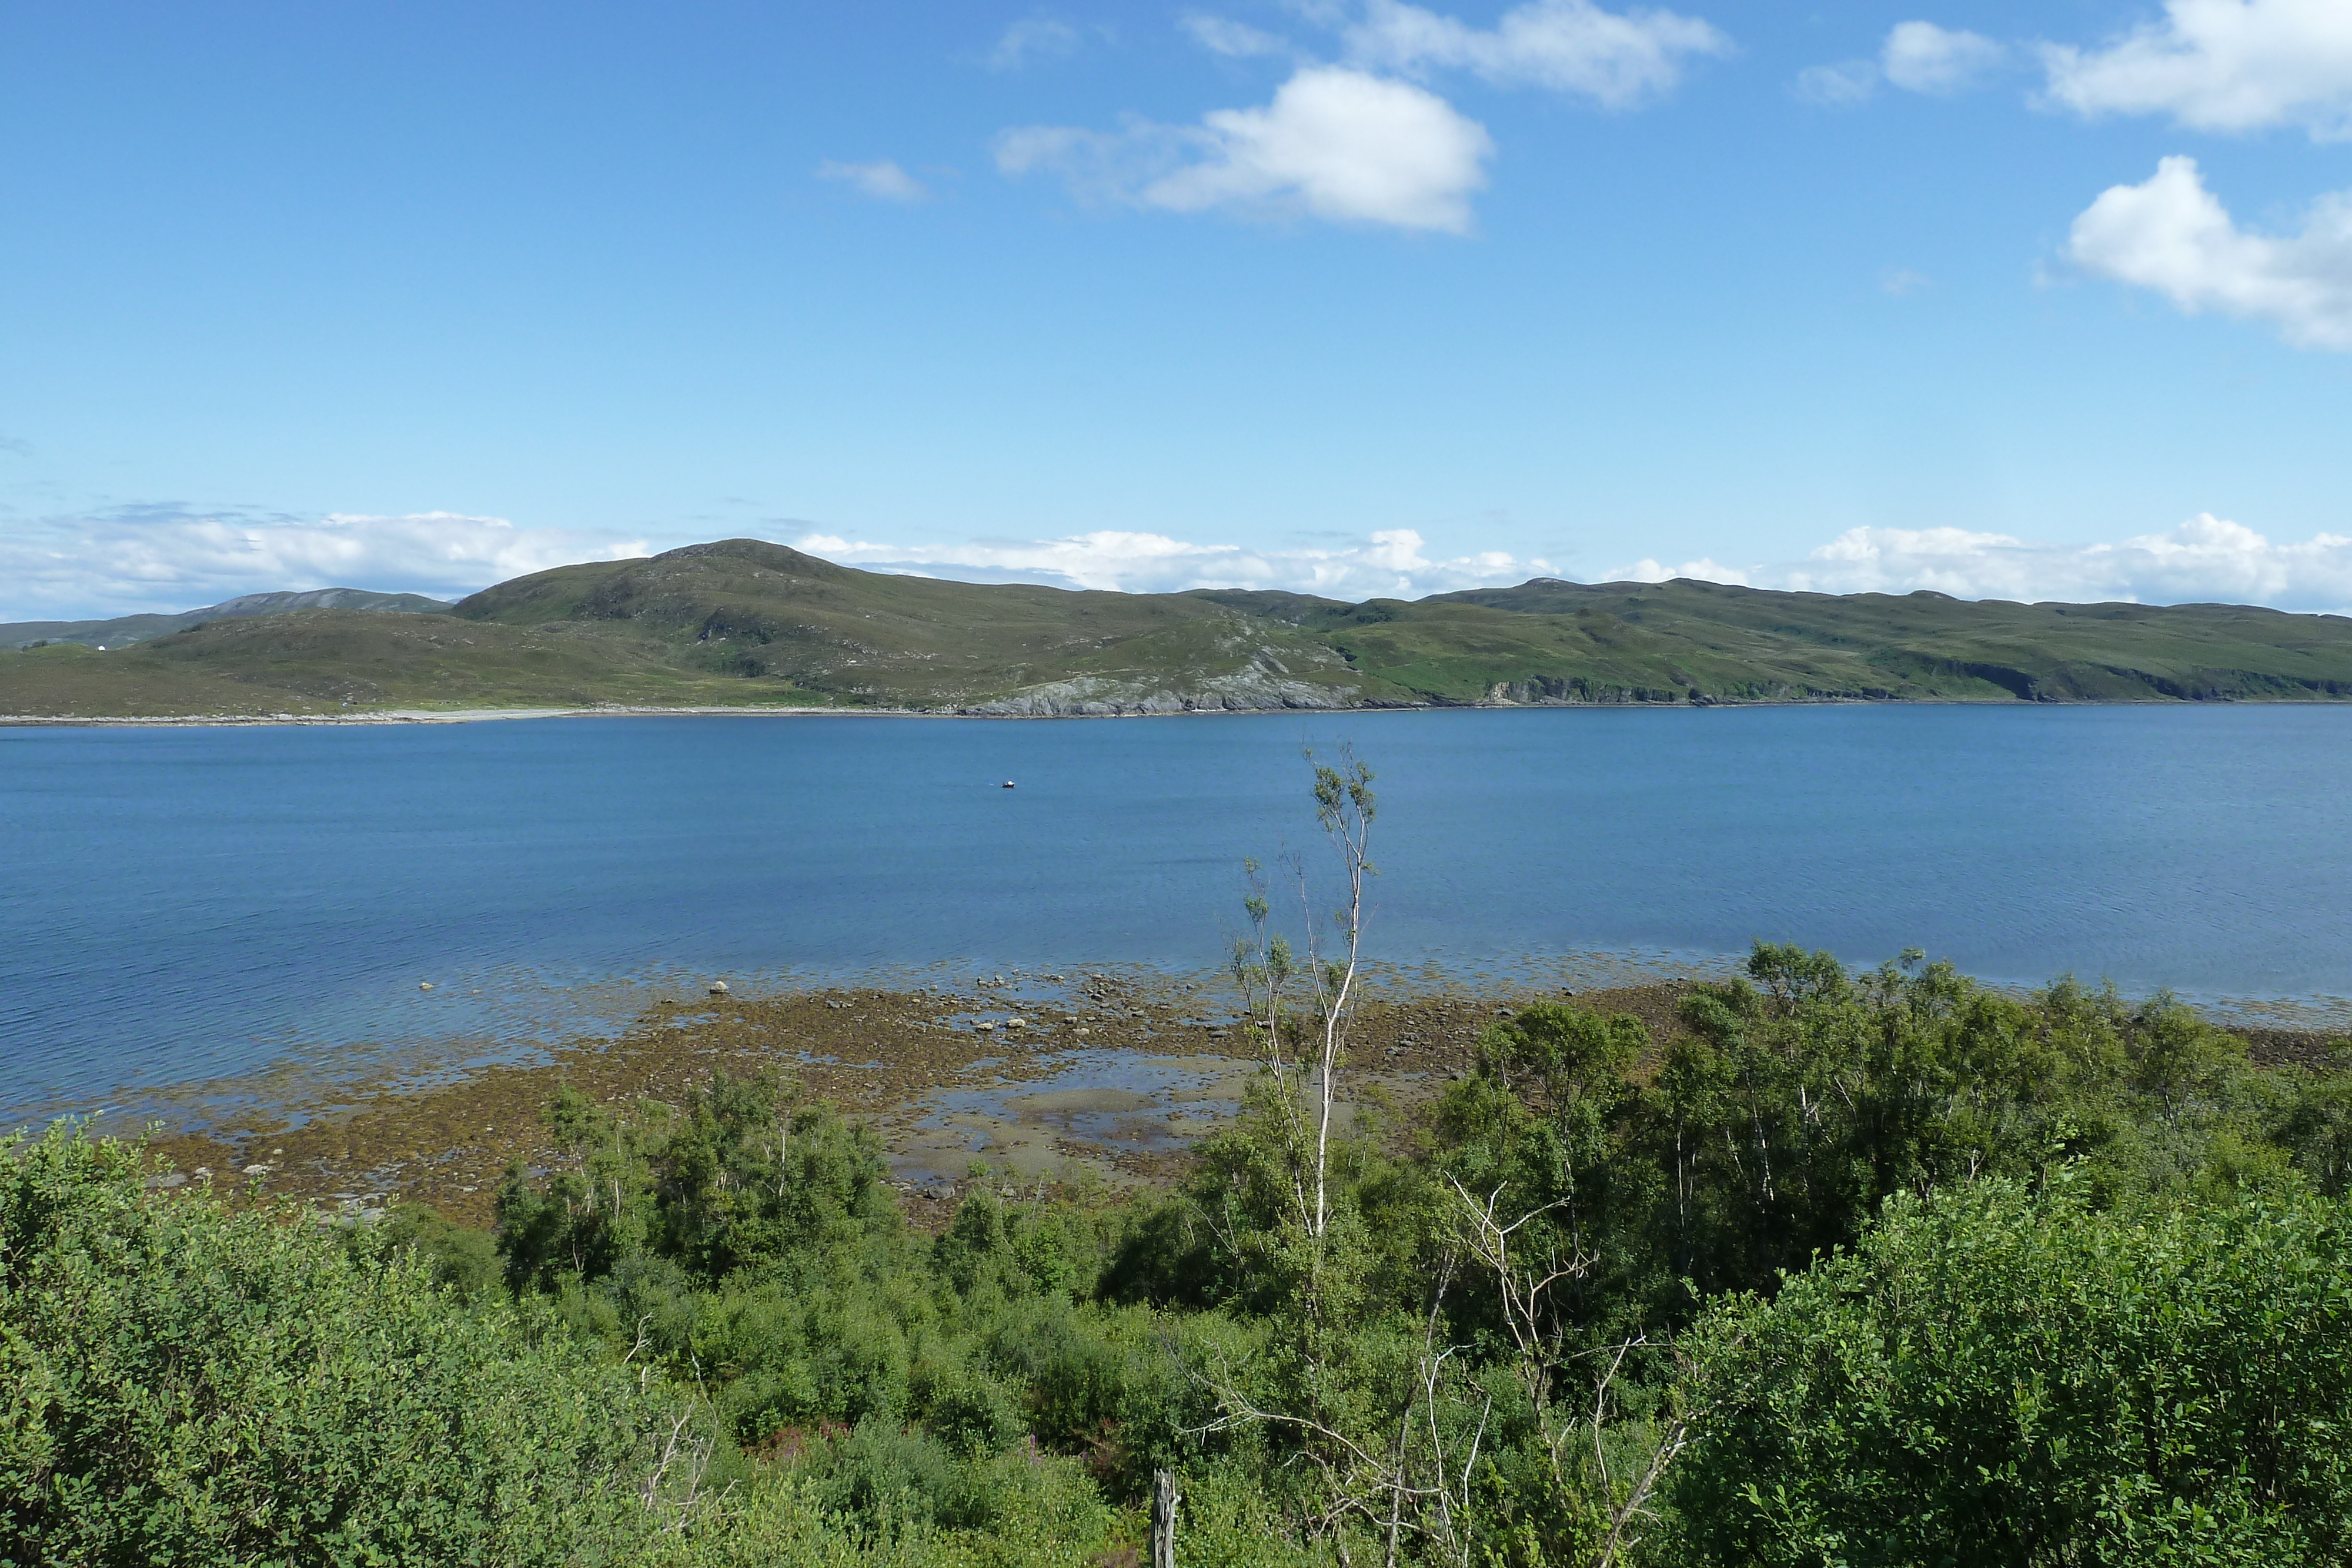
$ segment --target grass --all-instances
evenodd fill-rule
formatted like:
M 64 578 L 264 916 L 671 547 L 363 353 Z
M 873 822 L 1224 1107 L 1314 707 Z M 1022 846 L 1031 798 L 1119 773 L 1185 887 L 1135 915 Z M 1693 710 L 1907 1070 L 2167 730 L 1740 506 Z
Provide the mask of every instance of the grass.
M 0 653 L 0 713 L 31 716 L 306 715 L 410 707 L 787 706 L 1042 712 L 1400 703 L 1874 700 L 2352 700 L 2352 620 L 2238 606 L 2036 605 L 1911 596 L 1786 593 L 1698 582 L 1583 585 L 1540 579 L 1515 588 L 1351 604 L 1299 594 L 1228 591 L 1151 595 L 964 583 L 862 571 L 762 542 L 734 539 L 634 560 L 567 566 L 497 585 L 437 615 L 325 610 L 215 622 L 110 653 L 71 645 Z
M 0 654 L 0 713 L 34 716 L 318 716 L 372 709 L 566 706 L 606 703 L 663 706 L 822 705 L 828 699 L 775 680 L 751 681 L 682 666 L 667 645 L 620 627 L 511 628 L 435 615 L 319 611 L 247 620 L 216 622 L 124 650 L 102 653 L 72 644 Z
M 858 702 L 923 708 L 978 706 L 1055 683 L 1088 682 L 1157 689 L 1201 684 L 1270 659 L 1300 678 L 1349 685 L 1344 667 L 1317 638 L 1200 597 L 1067 591 L 1028 585 L 982 585 L 861 571 L 756 541 L 723 541 L 643 560 L 566 567 L 499 584 L 458 604 L 456 614 L 509 626 L 625 622 L 668 641 L 692 667 L 751 678 L 776 678 Z
M 1685 698 L 1693 688 L 1715 699 L 1845 697 L 1982 700 L 2344 699 L 2352 696 L 2352 619 L 2225 605 L 2038 604 L 1959 601 L 1931 592 L 1838 596 L 1763 591 L 1681 580 L 1663 584 L 1580 585 L 1540 579 L 1519 587 L 1349 606 L 1293 597 L 1258 606 L 1322 635 L 1363 675 L 1438 701 L 1582 697 L 1587 700 Z M 1277 596 L 1218 594 L 1219 601 L 1240 607 Z

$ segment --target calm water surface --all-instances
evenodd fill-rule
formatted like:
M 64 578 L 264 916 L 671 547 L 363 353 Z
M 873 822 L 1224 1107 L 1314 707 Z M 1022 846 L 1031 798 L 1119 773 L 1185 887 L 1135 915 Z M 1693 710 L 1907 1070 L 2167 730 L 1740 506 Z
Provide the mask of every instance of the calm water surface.
M 1192 971 L 1217 962 L 1244 856 L 1317 845 L 1299 746 L 1351 739 L 1381 776 L 1373 947 L 1385 958 L 1471 972 L 1597 953 L 1702 965 L 1762 938 L 1799 941 L 1868 963 L 1916 945 L 1990 979 L 2034 983 L 2063 972 L 2343 1021 L 2352 1009 L 2352 707 L 1826 707 L 1674 711 L 1471 711 L 1097 722 L 646 718 L 330 728 L 0 729 L 0 1121 L 64 1106 L 139 1109 L 163 1086 L 457 1040 L 477 1055 L 625 1011 L 652 985 L 717 974 L 756 985 L 859 974 L 1131 963 Z

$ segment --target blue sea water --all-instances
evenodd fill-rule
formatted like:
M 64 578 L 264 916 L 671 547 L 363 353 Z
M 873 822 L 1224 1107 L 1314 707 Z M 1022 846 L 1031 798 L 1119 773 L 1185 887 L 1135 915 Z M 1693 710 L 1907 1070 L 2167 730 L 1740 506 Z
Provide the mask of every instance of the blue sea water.
M 0 729 L 0 1124 L 64 1107 L 138 1110 L 167 1089 L 273 1067 L 505 1051 L 629 1010 L 650 986 L 721 975 L 737 984 L 1126 964 L 1205 970 L 1237 922 L 1241 859 L 1320 849 L 1299 749 L 1351 741 L 1380 775 L 1371 949 L 1391 962 L 1486 975 L 1572 960 L 1706 966 L 1763 939 L 1797 941 L 1871 964 L 1915 945 L 1991 980 L 2032 984 L 2063 973 L 2342 1023 L 2352 1003 L 2352 707 L 1834 706 L 1674 710 L 1466 710 L 1086 722 L 676 716 L 386 727 Z

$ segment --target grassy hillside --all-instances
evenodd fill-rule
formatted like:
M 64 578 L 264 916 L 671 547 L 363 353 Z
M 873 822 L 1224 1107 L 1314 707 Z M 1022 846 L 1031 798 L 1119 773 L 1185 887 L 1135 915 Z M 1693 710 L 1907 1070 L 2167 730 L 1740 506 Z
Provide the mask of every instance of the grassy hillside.
M 442 612 L 450 608 L 446 602 L 411 593 L 389 594 L 341 587 L 321 590 L 247 594 L 218 604 L 171 614 L 141 614 L 100 620 L 0 623 L 0 648 L 22 648 L 37 643 L 68 642 L 110 649 L 164 636 L 209 621 L 279 614 L 299 610 L 328 609 L 415 613 Z
M 777 682 L 751 682 L 681 667 L 667 645 L 620 627 L 516 628 L 465 622 L 443 615 L 383 615 L 353 611 L 311 611 L 266 618 L 216 622 L 124 650 L 105 652 L 70 643 L 0 654 L 0 713 L 42 716 L 115 716 L 321 715 L 374 708 L 582 706 L 601 702 L 665 706 L 808 704 L 825 700 Z
M 854 570 L 771 543 L 737 540 L 694 546 L 648 559 L 562 568 L 506 582 L 460 602 L 455 615 L 507 625 L 625 623 L 670 643 L 689 667 L 734 676 L 773 680 L 866 704 L 1042 713 L 1193 706 L 1331 706 L 1349 700 L 1361 685 L 1318 636 L 1201 597 L 1067 591 L 1028 585 L 980 585 Z
M 1959 683 L 1973 682 L 2019 698 L 2111 700 L 2352 696 L 2352 620 L 2229 605 L 2022 604 L 2001 601 L 1965 601 L 1926 591 L 1902 596 L 1785 593 L 1692 581 L 1586 586 L 1540 580 L 1514 589 L 1474 591 L 1422 601 L 1434 614 L 1456 605 L 1554 617 L 1609 616 L 1652 634 L 1767 661 L 1767 644 L 1834 666 L 1850 661 L 1869 674 L 1862 684 L 1963 695 Z
M 2352 700 L 2352 620 L 2231 606 L 2042 605 L 1961 601 L 1938 594 L 1834 596 L 1769 591 L 1690 581 L 1580 585 L 1543 578 L 1515 588 L 1351 604 L 1302 594 L 1223 591 L 1145 595 L 953 582 L 856 570 L 760 541 L 732 539 L 639 559 L 570 566 L 503 582 L 440 613 L 386 614 L 331 608 L 215 620 L 114 653 L 67 646 L 0 653 L 0 714 L 109 716 L 345 712 L 377 707 L 551 706 L 830 706 L 1045 715 L 1434 703 L 1669 703 L 1817 700 Z
M 1324 638 L 1365 677 L 1436 701 L 1681 701 L 1694 690 L 1715 701 L 1828 697 L 2002 700 L 2185 700 L 2352 697 L 2352 620 L 2236 606 L 2041 605 L 1959 601 L 1937 593 L 1838 596 L 1763 591 L 1683 580 L 1662 584 L 1582 585 L 1540 579 L 1517 587 L 1350 606 L 1294 595 L 1211 593 L 1221 603 L 1286 620 Z

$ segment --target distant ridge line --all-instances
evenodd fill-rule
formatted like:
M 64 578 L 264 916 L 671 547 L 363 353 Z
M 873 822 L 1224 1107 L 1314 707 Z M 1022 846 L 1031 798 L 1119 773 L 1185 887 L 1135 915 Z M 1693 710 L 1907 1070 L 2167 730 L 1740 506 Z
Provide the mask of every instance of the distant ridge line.
M 722 538 L 633 559 L 584 562 L 516 577 L 454 603 L 351 590 L 247 595 L 187 615 L 45 625 L 57 646 L 0 654 L 0 713 L 49 717 L 280 714 L 345 716 L 411 709 L 769 707 L 1028 717 L 1479 706 L 1713 706 L 1789 702 L 2352 702 L 2352 619 L 2245 606 L 1962 601 L 1934 591 L 1828 596 L 1691 580 L 1587 584 L 1545 576 L 1517 585 L 1353 602 L 1281 590 L 1204 590 L 1150 594 L 924 578 L 848 567 L 767 541 Z
M 452 603 L 415 594 L 394 594 L 338 587 L 310 591 L 255 592 L 236 597 L 214 605 L 175 613 L 142 614 L 97 620 L 0 623 L 0 647 L 19 648 L 38 641 L 109 646 L 126 645 L 166 635 L 211 620 L 274 614 L 306 609 L 341 609 L 384 612 L 428 613 L 447 612 Z

